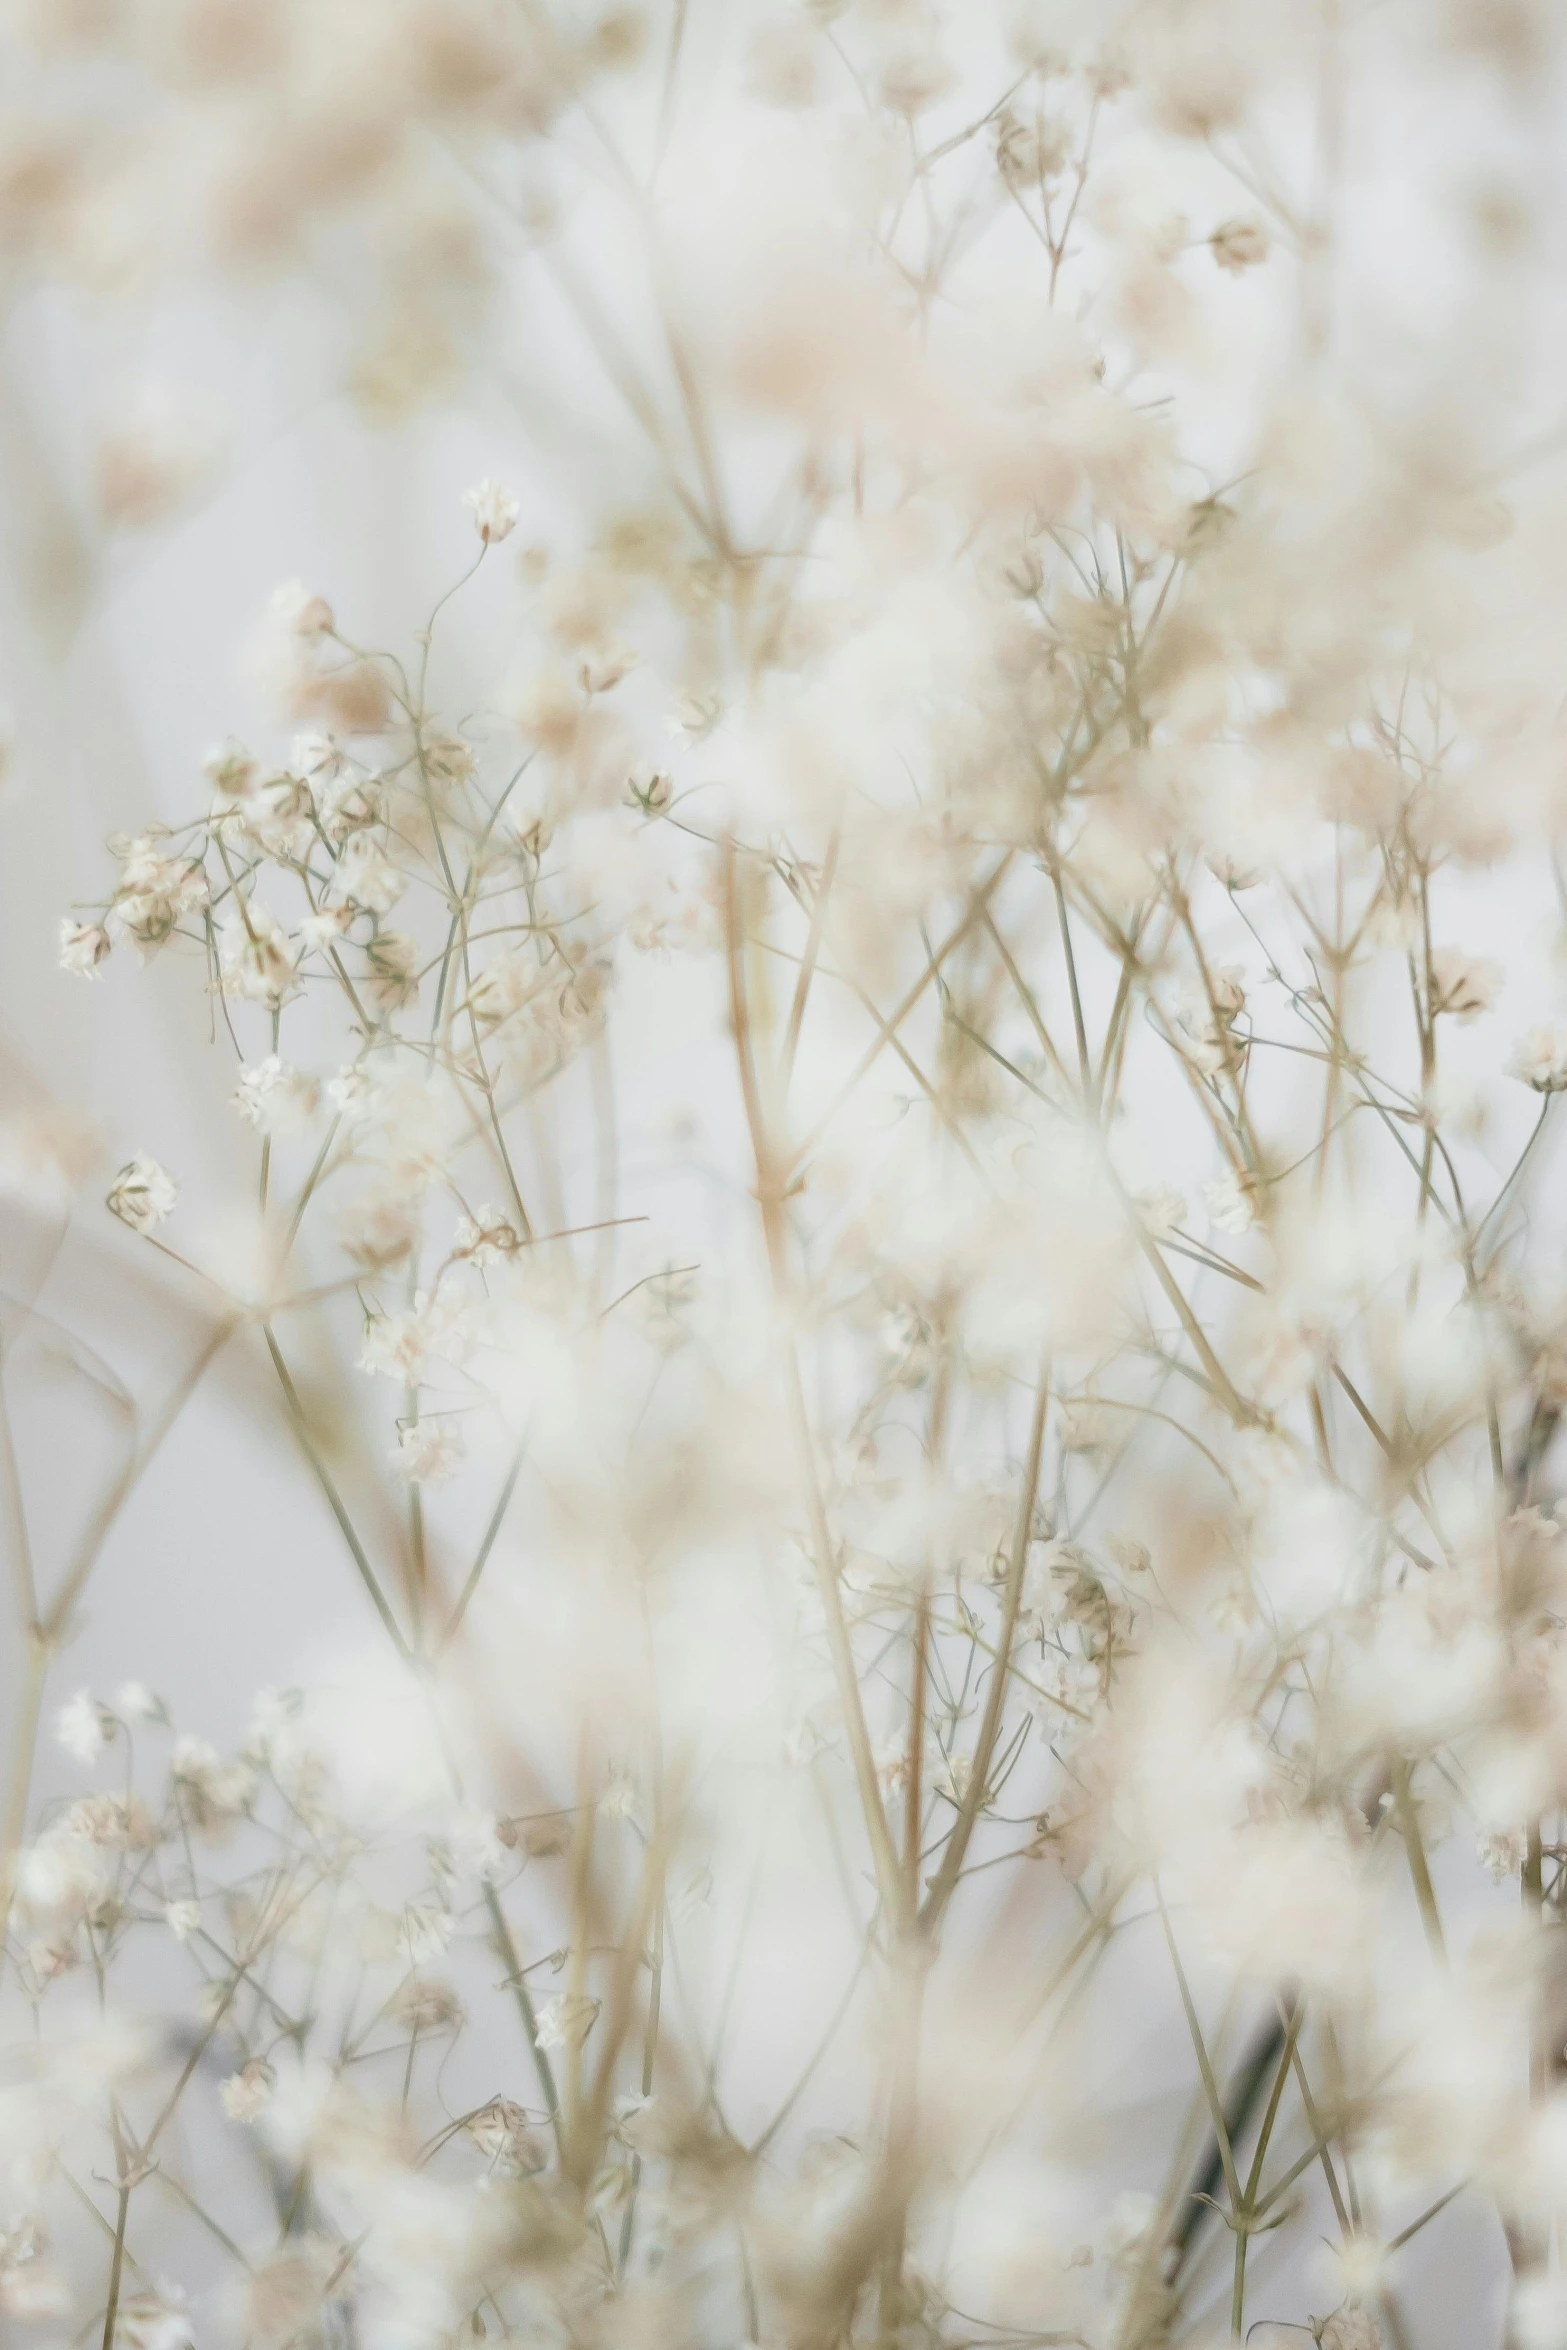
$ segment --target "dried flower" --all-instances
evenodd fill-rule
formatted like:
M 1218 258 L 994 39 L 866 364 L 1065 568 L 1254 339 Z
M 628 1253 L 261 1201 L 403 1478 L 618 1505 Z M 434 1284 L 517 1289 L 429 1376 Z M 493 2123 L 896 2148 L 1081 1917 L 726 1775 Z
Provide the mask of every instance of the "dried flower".
M 1265 263 L 1269 256 L 1270 242 L 1262 222 L 1253 217 L 1228 219 L 1213 231 L 1208 242 L 1217 264 L 1231 274 L 1240 275 L 1249 269 Z
M 59 1744 L 83 1763 L 92 1763 L 114 1735 L 114 1720 L 93 1698 L 88 1690 L 82 1689 L 56 1715 L 56 1736 Z
M 1450 1015 L 1466 1023 L 1492 1008 L 1503 982 L 1502 967 L 1489 959 L 1468 957 L 1457 949 L 1438 949 L 1431 956 L 1431 999 L 1433 1013 Z
M 140 1153 L 121 1168 L 107 1196 L 106 1203 L 111 1213 L 139 1234 L 149 1233 L 172 1213 L 178 1198 L 178 1187 L 173 1177 L 146 1153 Z
M 498 544 L 510 535 L 519 518 L 520 507 L 516 499 L 496 481 L 487 477 L 464 494 L 463 503 L 471 510 L 478 535 L 485 545 Z
M 65 917 L 60 923 L 59 936 L 60 943 L 59 960 L 62 969 L 74 975 L 91 978 L 97 975 L 99 967 L 111 951 L 112 943 L 108 932 L 102 925 L 84 923 Z
M 1567 1032 L 1553 1025 L 1541 1023 L 1530 1028 L 1516 1040 L 1506 1064 L 1506 1072 L 1544 1095 L 1567 1089 Z
M 466 1456 L 466 1445 L 460 1426 L 449 1418 L 422 1420 L 402 1430 L 392 1457 L 401 1473 L 411 1483 L 435 1486 L 446 1482 L 457 1473 Z
M 253 2122 L 270 2105 L 276 2086 L 276 2075 L 272 2066 L 264 2060 L 252 2057 L 239 2072 L 224 2079 L 219 2085 L 220 2100 L 229 2118 L 241 2124 Z
M 243 1070 L 233 1100 L 245 1120 L 264 1135 L 277 1136 L 301 1132 L 312 1122 L 319 1106 L 319 1082 L 272 1054 L 256 1066 Z

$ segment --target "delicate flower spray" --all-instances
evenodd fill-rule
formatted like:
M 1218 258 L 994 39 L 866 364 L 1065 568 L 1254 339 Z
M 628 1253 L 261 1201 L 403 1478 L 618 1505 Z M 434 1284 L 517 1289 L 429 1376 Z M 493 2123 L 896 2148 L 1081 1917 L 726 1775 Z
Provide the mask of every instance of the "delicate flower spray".
M 162 0 L 125 12 L 39 3 L 7 31 L 51 102 L 1 134 L 0 231 L 16 273 L 125 297 L 153 266 L 230 276 L 321 272 L 339 290 L 345 392 L 368 430 L 483 386 L 474 415 L 526 414 L 472 490 L 453 481 L 421 627 L 377 645 L 329 576 L 275 595 L 260 640 L 276 731 L 225 743 L 62 921 L 60 963 L 100 1003 L 170 958 L 213 1012 L 203 1084 L 249 1160 L 242 1214 L 150 1129 L 79 1213 L 208 1321 L 62 1556 L 26 1542 L 35 1459 L 0 1442 L 24 1666 L 5 1800 L 0 2312 L 22 2340 L 427 2350 L 459 2343 L 1140 2350 L 1248 2339 L 1396 2350 L 1454 2339 L 1567 2344 L 1567 1548 L 1556 1524 L 1567 1305 L 1554 1183 L 1567 1037 L 1550 951 L 1563 832 L 1559 447 L 1528 403 L 1529 231 L 1500 202 L 1432 229 L 1491 324 L 1385 344 L 1367 292 L 1388 165 L 1356 144 L 1370 101 L 1485 74 L 1522 126 L 1561 49 L 1548 6 L 1315 11 L 1255 0 L 624 8 Z M 259 1507 L 285 1447 L 317 1489 L 319 1569 L 357 1593 L 364 1648 L 207 1744 L 145 1683 L 75 1691 L 61 1651 L 183 1405 L 231 1348 L 274 1398 L 246 1422 Z M 129 507 L 140 531 L 191 490 L 175 465 Z M 468 648 L 501 627 L 507 660 L 474 689 Z M 3 1163 L 47 1153 L 37 1115 Z

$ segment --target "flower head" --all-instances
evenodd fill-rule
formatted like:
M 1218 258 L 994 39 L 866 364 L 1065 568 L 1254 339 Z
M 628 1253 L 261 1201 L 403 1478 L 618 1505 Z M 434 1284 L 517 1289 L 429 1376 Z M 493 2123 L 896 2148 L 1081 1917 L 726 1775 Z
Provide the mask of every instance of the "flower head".
M 178 1198 L 178 1186 L 173 1177 L 150 1155 L 140 1152 L 120 1170 L 105 1200 L 110 1212 L 139 1234 L 149 1233 L 172 1213 Z
M 1531 1027 L 1516 1040 L 1506 1064 L 1506 1073 L 1545 1095 L 1567 1089 L 1567 1030 L 1552 1024 L 1541 1023 Z
M 509 536 L 519 519 L 520 507 L 515 497 L 493 478 L 485 477 L 464 494 L 463 503 L 471 511 L 478 536 L 486 546 L 499 543 Z
M 67 917 L 62 919 L 59 928 L 59 961 L 62 969 L 76 976 L 91 978 L 98 974 L 99 967 L 111 951 L 112 943 L 108 932 L 101 924 L 80 922 Z

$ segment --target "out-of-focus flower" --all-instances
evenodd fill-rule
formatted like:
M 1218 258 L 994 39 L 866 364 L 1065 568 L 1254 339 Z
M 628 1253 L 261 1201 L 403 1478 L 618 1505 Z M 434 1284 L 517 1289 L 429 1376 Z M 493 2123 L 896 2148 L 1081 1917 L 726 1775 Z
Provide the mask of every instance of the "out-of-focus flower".
M 1515 1041 L 1506 1064 L 1506 1072 L 1544 1095 L 1567 1089 L 1567 1031 L 1555 1025 L 1542 1023 L 1529 1028 Z
M 1433 1013 L 1449 1015 L 1466 1024 L 1493 1007 L 1505 979 L 1501 966 L 1489 959 L 1468 956 L 1458 949 L 1438 949 L 1431 955 L 1431 1000 Z
M 224 2079 L 219 2085 L 220 2100 L 229 2118 L 240 2123 L 252 2123 L 270 2102 L 276 2085 L 275 2069 L 263 2059 L 252 2058 L 235 2074 Z
M 391 1458 L 409 1483 L 434 1486 L 447 1482 L 457 1473 L 466 1456 L 466 1444 L 460 1427 L 452 1418 L 421 1419 L 402 1431 Z
M 171 1214 L 178 1200 L 178 1187 L 173 1177 L 149 1155 L 141 1152 L 121 1168 L 106 1198 L 110 1212 L 138 1233 L 150 1233 Z
M 464 494 L 463 502 L 472 513 L 477 534 L 485 545 L 499 544 L 510 535 L 519 518 L 520 506 L 515 497 L 494 479 L 486 477 Z
M 92 1763 L 112 1737 L 113 1724 L 88 1690 L 82 1689 L 57 1713 L 55 1726 L 58 1743 L 83 1763 Z
M 71 918 L 62 918 L 59 931 L 59 959 L 62 969 L 76 976 L 93 978 L 113 948 L 108 931 L 100 924 L 84 923 Z
M 1264 264 L 1269 256 L 1270 243 L 1265 227 L 1254 216 L 1228 219 L 1214 230 L 1207 242 L 1218 265 L 1231 274 L 1240 275 L 1250 268 Z

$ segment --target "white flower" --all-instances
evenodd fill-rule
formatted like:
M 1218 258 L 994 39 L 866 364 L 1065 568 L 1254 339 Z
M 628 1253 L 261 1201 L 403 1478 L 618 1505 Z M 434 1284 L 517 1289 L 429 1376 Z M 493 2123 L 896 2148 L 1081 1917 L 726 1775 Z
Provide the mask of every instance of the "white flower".
M 450 1417 L 420 1421 L 402 1430 L 391 1458 L 408 1482 L 433 1486 L 448 1481 L 466 1458 L 466 1445 L 460 1427 Z
M 269 601 L 272 612 L 302 638 L 330 634 L 335 624 L 331 606 L 296 578 L 280 586 Z
M 275 2072 L 264 2060 L 252 2059 L 236 2074 L 225 2079 L 219 2084 L 219 2096 L 225 2111 L 235 2122 L 250 2123 L 270 2104 L 275 2084 Z
M 296 1133 L 307 1127 L 319 1107 L 320 1089 L 316 1079 L 286 1063 L 275 1052 L 257 1065 L 243 1069 L 232 1100 L 244 1119 L 268 1137 Z
M 194 2337 L 175 2288 L 165 2285 L 161 2291 L 140 2291 L 120 2300 L 115 2338 L 126 2345 L 126 2350 L 190 2350 Z
M 256 784 L 258 771 L 256 762 L 244 746 L 231 739 L 212 746 L 203 761 L 203 768 L 220 799 L 234 802 L 245 798 Z
M 1527 1858 L 1528 1842 L 1526 1833 L 1520 1829 L 1505 1829 L 1492 1827 L 1482 1831 L 1476 1839 L 1477 1856 L 1493 1879 L 1497 1882 L 1520 1873 Z
M 147 1154 L 138 1154 L 119 1171 L 107 1196 L 106 1204 L 112 1213 L 137 1233 L 147 1234 L 167 1218 L 177 1202 L 178 1187 L 173 1177 Z
M 164 1914 L 165 1922 L 177 1940 L 183 1943 L 194 1932 L 198 1930 L 201 1922 L 201 1912 L 199 1903 L 193 1900 L 175 1900 L 166 1904 Z
M 1379 2321 L 1373 2312 L 1361 2305 L 1346 2304 L 1324 2322 L 1319 2336 L 1320 2350 L 1382 2350 L 1382 2333 Z
M 1250 268 L 1266 262 L 1270 249 L 1268 234 L 1262 222 L 1251 216 L 1226 220 L 1214 230 L 1208 241 L 1218 266 L 1233 274 L 1240 275 Z
M 166 1719 L 166 1710 L 161 1700 L 140 1680 L 126 1680 L 117 1689 L 115 1701 L 116 1709 L 125 1718 L 152 1721 Z
M 1189 1210 L 1187 1196 L 1177 1187 L 1165 1185 L 1137 1194 L 1135 1202 L 1145 1229 L 1152 1239 L 1161 1240 L 1169 1238 L 1185 1223 Z
M 370 831 L 352 833 L 340 856 L 329 893 L 331 901 L 378 914 L 388 913 L 404 894 L 408 879 L 389 857 Z
M 505 1867 L 506 1851 L 501 1839 L 496 1815 L 491 1811 L 470 1807 L 457 1814 L 446 1837 L 452 1864 L 460 1875 L 491 1882 Z
M 450 1943 L 456 1922 L 448 1911 L 436 1903 L 414 1903 L 405 1907 L 400 1918 L 398 1938 L 412 1966 L 421 1967 L 441 1955 Z
M 82 1689 L 57 1713 L 55 1728 L 57 1742 L 83 1763 L 92 1763 L 110 1738 L 102 1712 L 88 1689 Z
M 626 1819 L 631 1818 L 636 1808 L 637 1792 L 635 1780 L 623 1770 L 611 1775 L 600 1798 L 598 1807 L 602 1816 L 613 1819 Z
M 111 951 L 111 938 L 103 925 L 83 923 L 67 917 L 61 920 L 59 927 L 59 962 L 62 969 L 73 975 L 89 978 L 97 976 L 99 967 Z
M 522 1245 L 520 1235 L 502 1210 L 490 1204 L 478 1206 L 472 1217 L 460 1217 L 455 1228 L 452 1246 L 452 1255 L 482 1265 L 515 1255 Z
M 541 2049 L 566 2048 L 569 2044 L 582 2045 L 598 2013 L 599 2001 L 587 1995 L 562 1993 L 544 2003 L 537 2012 L 537 2042 Z
M 1434 1014 L 1447 1014 L 1466 1024 L 1492 1008 L 1505 978 L 1501 966 L 1488 959 L 1470 957 L 1453 948 L 1437 949 L 1431 956 L 1431 1007 Z
M 1531 1027 L 1516 1040 L 1506 1064 L 1506 1073 L 1544 1094 L 1567 1089 L 1567 1031 L 1554 1025 L 1542 1023 Z
M 299 948 L 267 908 L 252 897 L 223 923 L 219 936 L 219 966 L 224 995 L 261 1002 L 276 1010 L 295 987 Z
M 485 545 L 498 544 L 510 535 L 518 520 L 520 509 L 518 502 L 502 485 L 488 476 L 465 493 L 462 502 L 472 513 L 477 533 Z
M 1212 1222 L 1224 1231 L 1239 1234 L 1251 1230 L 1256 1221 L 1255 1193 L 1251 1185 L 1233 1171 L 1228 1172 L 1203 1186 Z

